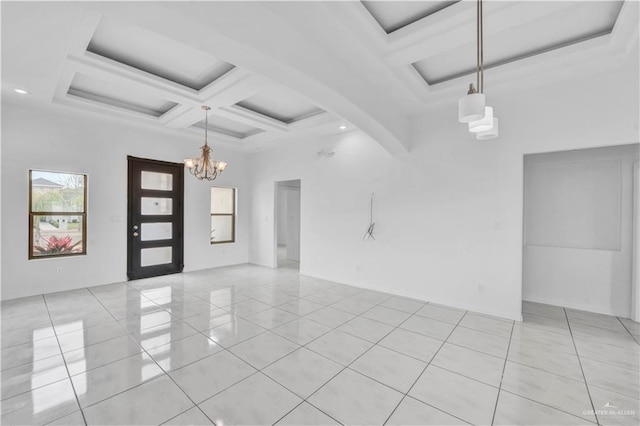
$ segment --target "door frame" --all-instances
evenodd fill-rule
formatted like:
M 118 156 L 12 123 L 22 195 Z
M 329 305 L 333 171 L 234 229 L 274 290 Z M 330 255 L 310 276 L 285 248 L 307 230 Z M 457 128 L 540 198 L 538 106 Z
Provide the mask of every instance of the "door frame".
M 274 193 L 273 224 L 273 260 L 272 267 L 278 269 L 278 217 L 279 195 L 279 188 L 281 184 L 292 181 L 299 181 L 300 185 L 298 189 L 300 194 L 300 207 L 299 211 L 300 227 L 298 235 L 299 241 L 299 263 L 301 263 L 302 257 L 301 240 L 302 242 L 302 228 L 301 224 L 302 220 L 302 179 L 297 178 L 278 181 L 274 181 Z
M 640 234 L 640 160 L 633 163 L 633 180 L 632 185 L 633 195 L 632 204 L 633 202 L 632 237 L 632 267 L 632 306 L 631 319 L 640 323 Z
M 127 167 L 128 171 L 127 190 L 127 276 L 129 280 L 145 278 L 183 272 L 184 265 L 184 164 L 136 157 L 132 156 L 127 156 Z M 133 237 L 132 235 L 134 223 L 134 188 L 132 184 L 134 180 L 134 162 L 149 164 L 150 166 L 171 167 L 175 168 L 177 172 L 173 186 L 177 192 L 177 198 L 180 202 L 179 208 L 175 208 L 174 213 L 175 218 L 174 222 L 178 225 L 176 241 L 177 240 L 175 253 L 172 253 L 173 258 L 178 259 L 177 270 L 170 270 L 166 268 L 161 268 L 155 271 L 151 274 L 145 273 L 134 273 L 133 268 Z M 176 264 L 173 261 L 171 265 Z

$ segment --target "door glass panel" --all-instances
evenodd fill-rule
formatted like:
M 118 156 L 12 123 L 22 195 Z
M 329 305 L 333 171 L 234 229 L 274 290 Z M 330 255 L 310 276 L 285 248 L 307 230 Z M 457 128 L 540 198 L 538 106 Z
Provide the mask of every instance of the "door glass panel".
M 144 241 L 171 239 L 172 237 L 172 223 L 143 223 L 141 226 L 141 240 Z
M 172 198 L 164 198 L 142 197 L 141 200 L 141 215 L 172 215 Z
M 218 242 L 233 241 L 233 216 L 229 215 L 230 216 L 211 216 L 211 242 Z
M 151 172 L 147 171 L 141 171 L 141 188 L 144 189 L 155 190 L 172 191 L 172 174 L 164 173 Z
M 172 263 L 172 247 L 157 247 L 155 248 L 147 248 L 141 250 L 141 266 L 143 267 L 163 264 Z

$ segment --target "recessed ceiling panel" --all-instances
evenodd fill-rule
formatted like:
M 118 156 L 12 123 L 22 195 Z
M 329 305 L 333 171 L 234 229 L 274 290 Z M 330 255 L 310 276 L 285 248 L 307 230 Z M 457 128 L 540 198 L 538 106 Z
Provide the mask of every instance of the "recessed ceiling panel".
M 97 28 L 88 46 L 88 51 L 177 83 L 195 90 L 200 90 L 233 68 L 233 65 L 220 60 L 192 47 L 147 30 L 127 25 L 113 19 L 103 18 Z
M 107 105 L 112 106 L 157 117 L 161 116 L 172 108 L 178 104 L 151 96 L 140 91 L 130 88 L 121 87 L 113 83 L 107 81 L 103 81 L 87 75 L 76 73 L 68 90 L 68 94 L 101 103 Z
M 215 115 L 210 115 L 209 117 L 208 130 L 241 139 L 262 132 L 263 130 L 258 128 L 223 117 Z M 205 121 L 203 120 L 192 126 L 201 129 L 205 129 Z
M 570 6 L 556 13 L 543 16 L 539 19 L 514 27 L 499 33 L 491 34 L 489 31 L 494 23 L 485 11 L 484 26 L 485 30 L 484 41 L 484 57 L 485 69 L 501 65 L 608 34 L 612 31 L 621 8 L 624 1 L 584 1 L 574 3 Z M 436 84 L 476 72 L 476 42 L 475 33 L 468 43 L 456 49 L 446 51 L 413 64 L 417 70 L 430 85 Z M 535 2 L 536 7 L 545 8 L 549 2 Z M 517 13 L 515 6 L 512 12 Z
M 458 2 L 459 0 L 454 1 L 361 1 L 364 6 L 384 30 L 388 34 L 401 28 L 435 13 Z
M 263 90 L 252 96 L 238 103 L 237 105 L 285 123 L 290 123 L 324 112 L 324 111 L 293 92 L 282 88 L 272 88 Z

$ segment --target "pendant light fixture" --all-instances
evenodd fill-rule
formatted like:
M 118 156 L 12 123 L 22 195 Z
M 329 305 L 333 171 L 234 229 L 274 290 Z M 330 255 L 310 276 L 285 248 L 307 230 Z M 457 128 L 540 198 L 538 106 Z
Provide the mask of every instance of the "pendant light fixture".
M 190 173 L 200 180 L 206 180 L 210 181 L 215 180 L 217 176 L 223 172 L 227 166 L 226 162 L 214 159 L 211 156 L 211 150 L 208 144 L 208 112 L 211 108 L 204 104 L 201 108 L 205 111 L 205 137 L 204 144 L 200 149 L 202 150 L 201 157 L 184 159 L 184 163 Z
M 475 133 L 478 140 L 484 140 L 494 138 L 498 136 L 498 120 L 493 115 L 493 108 L 486 105 L 486 100 L 484 92 L 484 60 L 483 37 L 483 0 L 477 0 L 477 54 L 476 81 L 477 89 L 471 82 L 467 95 L 459 99 L 458 104 L 458 118 L 461 123 L 468 123 L 468 128 L 471 133 Z

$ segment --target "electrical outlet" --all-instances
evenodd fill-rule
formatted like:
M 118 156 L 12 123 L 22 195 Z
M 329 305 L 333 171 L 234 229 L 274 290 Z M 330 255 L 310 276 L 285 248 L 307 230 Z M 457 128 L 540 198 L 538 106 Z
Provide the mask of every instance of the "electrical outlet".
M 485 289 L 485 288 L 484 284 L 480 284 L 479 283 L 478 288 L 479 293 L 484 293 Z
M 360 265 L 356 265 L 355 268 L 356 272 L 360 272 L 361 268 Z
M 63 274 L 63 270 L 62 267 L 58 267 L 56 270 L 56 274 L 58 275 L 62 275 Z

